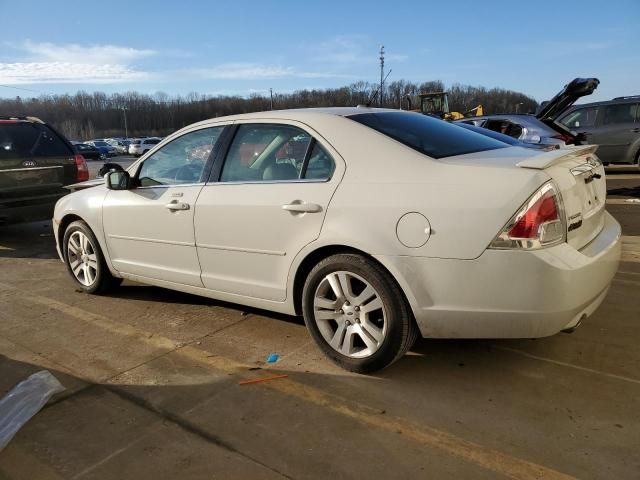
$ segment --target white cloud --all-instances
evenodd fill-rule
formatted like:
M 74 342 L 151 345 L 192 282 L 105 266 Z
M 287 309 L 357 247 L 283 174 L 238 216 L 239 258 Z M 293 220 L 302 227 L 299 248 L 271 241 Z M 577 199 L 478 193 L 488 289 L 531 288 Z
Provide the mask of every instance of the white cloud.
M 148 73 L 134 70 L 124 65 L 99 65 L 63 62 L 26 62 L 22 63 L 0 63 L 0 83 L 10 85 L 44 83 L 84 83 L 103 84 L 145 80 L 149 77 Z
M 273 79 L 289 77 L 308 78 L 328 78 L 345 77 L 344 75 L 327 72 L 315 72 L 301 71 L 292 66 L 270 65 L 266 65 L 250 63 L 235 63 L 231 64 L 223 64 L 207 68 L 195 69 L 190 72 L 198 77 L 210 79 L 243 80 Z
M 136 60 L 154 55 L 158 52 L 148 49 L 140 49 L 111 45 L 90 45 L 68 44 L 38 43 L 26 40 L 19 48 L 29 54 L 29 60 L 36 62 L 62 62 L 74 64 L 119 65 L 127 65 Z
M 20 44 L 10 44 L 16 50 L 22 52 L 18 61 L 0 63 L 0 83 L 9 84 L 62 83 L 104 84 L 147 80 L 152 75 L 133 66 L 136 61 L 156 54 L 154 50 L 140 49 L 111 45 L 94 45 L 39 43 L 28 40 Z

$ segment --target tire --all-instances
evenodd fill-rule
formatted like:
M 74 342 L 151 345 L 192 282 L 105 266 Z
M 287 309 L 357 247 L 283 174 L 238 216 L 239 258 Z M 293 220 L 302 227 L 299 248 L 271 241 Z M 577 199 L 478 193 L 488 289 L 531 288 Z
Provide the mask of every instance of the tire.
M 94 294 L 102 294 L 119 285 L 123 280 L 111 275 L 96 237 L 86 223 L 82 221 L 75 221 L 68 226 L 64 233 L 62 248 L 65 264 L 69 273 L 77 286 L 87 293 Z
M 359 373 L 368 373 L 387 367 L 404 355 L 414 344 L 419 332 L 410 308 L 402 290 L 388 272 L 375 262 L 363 256 L 355 254 L 336 254 L 321 260 L 308 275 L 302 292 L 302 304 L 305 323 L 317 345 L 331 360 L 344 369 Z

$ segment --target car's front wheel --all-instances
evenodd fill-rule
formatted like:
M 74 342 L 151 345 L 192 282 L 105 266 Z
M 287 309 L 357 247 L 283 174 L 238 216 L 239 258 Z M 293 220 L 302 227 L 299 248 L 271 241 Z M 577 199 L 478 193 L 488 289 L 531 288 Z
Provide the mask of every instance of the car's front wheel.
M 372 260 L 358 254 L 337 254 L 324 259 L 313 268 L 307 277 L 303 291 L 303 312 L 305 322 L 317 344 L 330 359 L 347 370 L 364 373 L 382 369 L 403 356 L 413 345 L 418 335 L 418 329 L 409 306 L 401 289 L 385 269 Z
M 102 293 L 120 284 L 122 280 L 112 276 L 107 266 L 98 242 L 93 233 L 86 223 L 82 221 L 75 221 L 69 225 L 65 231 L 63 239 L 63 254 L 68 271 L 79 287 L 87 293 Z

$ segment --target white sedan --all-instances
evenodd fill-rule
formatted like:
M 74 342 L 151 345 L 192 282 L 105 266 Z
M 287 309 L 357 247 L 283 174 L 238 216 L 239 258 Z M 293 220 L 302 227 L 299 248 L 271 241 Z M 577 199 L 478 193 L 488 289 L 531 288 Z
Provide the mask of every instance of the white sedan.
M 602 304 L 620 259 L 620 226 L 605 209 L 605 174 L 592 146 L 576 146 L 545 152 L 514 147 L 443 121 L 415 113 L 361 107 L 276 111 L 212 119 L 184 128 L 165 139 L 125 171 L 117 170 L 106 173 L 104 184 L 69 194 L 56 204 L 53 227 L 59 253 L 78 286 L 90 293 L 101 293 L 126 279 L 291 315 L 302 315 L 312 336 L 327 356 L 346 369 L 363 373 L 386 367 L 410 349 L 417 336 L 436 338 L 539 338 L 574 328 Z

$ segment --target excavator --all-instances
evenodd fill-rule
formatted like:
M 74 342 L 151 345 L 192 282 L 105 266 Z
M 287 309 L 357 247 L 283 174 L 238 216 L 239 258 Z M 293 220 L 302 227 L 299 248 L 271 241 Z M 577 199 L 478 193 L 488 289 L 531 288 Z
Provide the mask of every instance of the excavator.
M 451 112 L 449 108 L 447 92 L 441 91 L 439 92 L 423 92 L 418 95 L 420 102 L 420 108 L 412 111 L 416 111 L 424 114 L 437 116 L 445 120 L 452 121 L 471 116 L 483 116 L 483 106 L 479 105 L 465 112 Z M 409 110 L 411 110 L 411 98 L 407 95 L 407 100 L 409 104 Z

